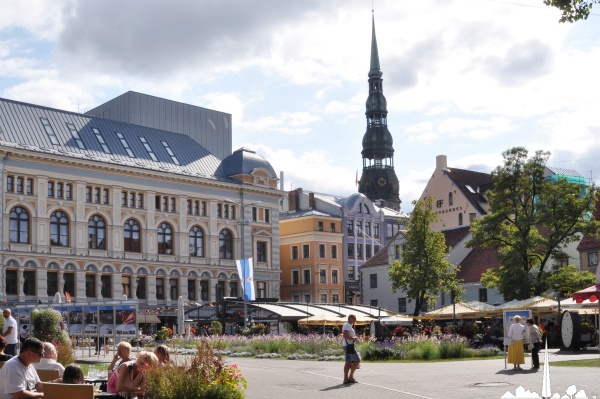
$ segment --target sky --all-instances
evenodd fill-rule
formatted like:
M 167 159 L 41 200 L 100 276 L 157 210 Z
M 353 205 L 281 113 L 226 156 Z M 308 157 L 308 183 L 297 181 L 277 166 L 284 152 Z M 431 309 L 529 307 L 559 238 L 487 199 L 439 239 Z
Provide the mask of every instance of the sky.
M 278 173 L 284 171 L 284 187 L 345 196 L 357 192 L 356 175 L 362 172 L 362 138 L 366 130 L 365 103 L 367 96 L 373 7 L 384 90 L 388 107 L 388 127 L 394 138 L 394 167 L 399 178 L 403 212 L 412 210 L 411 202 L 420 197 L 434 169 L 436 155 L 447 155 L 449 167 L 489 172 L 502 164 L 502 152 L 516 146 L 551 152 L 548 165 L 575 170 L 595 183 L 600 175 L 599 67 L 600 63 L 600 10 L 576 24 L 561 24 L 559 10 L 544 6 L 542 0 L 495 1 L 491 0 L 201 0 L 87 0 L 0 0 L 0 97 L 82 113 L 129 90 L 230 113 L 233 119 L 233 150 L 245 145 L 267 159 Z

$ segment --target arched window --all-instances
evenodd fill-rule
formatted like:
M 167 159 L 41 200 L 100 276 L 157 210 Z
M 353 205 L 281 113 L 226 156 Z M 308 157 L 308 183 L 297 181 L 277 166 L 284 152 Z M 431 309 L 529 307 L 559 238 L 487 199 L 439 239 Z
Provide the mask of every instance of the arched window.
M 458 225 L 461 226 L 463 225 L 463 215 L 464 214 L 460 213 L 458 215 Z
M 203 231 L 199 226 L 194 226 L 189 232 L 189 255 L 196 257 L 204 257 L 204 236 Z
M 69 245 L 69 232 L 68 234 L 69 221 L 65 213 L 61 211 L 56 211 L 51 215 L 50 222 L 50 244 L 54 246 L 61 246 L 65 247 Z
M 230 231 L 225 229 L 220 232 L 219 237 L 219 259 L 233 259 L 233 239 L 232 235 Z
M 448 197 L 448 202 L 450 206 L 453 205 L 453 193 L 451 192 L 449 192 Z
M 173 236 L 172 227 L 167 223 L 164 222 L 159 225 L 157 230 L 158 250 L 158 254 L 162 254 L 171 255 L 173 254 L 173 242 L 172 240 Z
M 124 250 L 128 252 L 141 252 L 140 237 L 140 227 L 138 222 L 134 219 L 130 219 L 126 221 L 124 228 Z
M 29 243 L 29 213 L 22 207 L 19 206 L 12 209 L 10 213 L 10 242 L 18 243 L 22 243 L 26 244 Z
M 89 249 L 106 249 L 106 222 L 102 217 L 98 215 L 94 215 L 90 219 L 88 223 L 88 245 Z

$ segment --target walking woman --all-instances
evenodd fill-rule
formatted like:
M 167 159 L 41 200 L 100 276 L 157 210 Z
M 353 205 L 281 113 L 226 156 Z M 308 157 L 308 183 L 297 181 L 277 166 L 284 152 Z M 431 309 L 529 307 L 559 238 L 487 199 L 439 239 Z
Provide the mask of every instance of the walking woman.
M 513 339 L 513 344 L 508 346 L 508 363 L 513 365 L 515 370 L 522 370 L 520 365 L 525 363 L 524 356 L 523 336 L 524 334 L 525 326 L 520 323 L 521 317 L 517 315 L 513 318 L 513 322 L 509 329 L 507 338 Z
M 532 369 L 536 370 L 540 368 L 539 361 L 539 351 L 541 346 L 542 340 L 542 335 L 539 330 L 532 318 L 527 318 L 526 322 L 529 327 L 528 331 L 529 331 L 528 341 L 530 346 L 533 366 Z

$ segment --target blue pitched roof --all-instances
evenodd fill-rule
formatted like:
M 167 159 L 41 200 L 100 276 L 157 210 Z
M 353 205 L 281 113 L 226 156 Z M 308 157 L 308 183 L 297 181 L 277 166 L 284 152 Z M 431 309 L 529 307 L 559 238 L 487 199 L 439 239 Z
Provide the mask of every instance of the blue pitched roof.
M 92 160 L 127 166 L 234 182 L 218 169 L 222 160 L 211 154 L 208 150 L 186 135 L 125 123 L 88 115 L 71 112 L 0 98 L 0 144 L 12 147 L 44 153 L 50 153 L 69 157 Z M 54 144 L 40 118 L 46 118 L 58 144 Z M 80 148 L 74 135 L 67 125 L 68 123 L 73 125 L 85 148 Z M 93 130 L 94 127 L 100 133 L 110 153 L 106 153 Z M 121 133 L 135 157 L 129 156 L 117 133 Z M 153 160 L 140 138 L 145 138 L 157 160 Z M 167 143 L 179 165 L 169 153 L 163 142 Z

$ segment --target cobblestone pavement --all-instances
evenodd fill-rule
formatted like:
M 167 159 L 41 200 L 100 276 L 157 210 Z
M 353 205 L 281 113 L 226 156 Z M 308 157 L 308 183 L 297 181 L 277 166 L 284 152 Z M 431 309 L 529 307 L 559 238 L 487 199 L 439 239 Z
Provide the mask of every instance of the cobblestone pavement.
M 363 362 L 355 377 L 359 383 L 346 385 L 342 384 L 343 362 L 328 362 L 242 358 L 227 358 L 227 363 L 237 363 L 248 382 L 246 399 L 262 399 L 363 398 L 436 399 L 457 398 L 499 399 L 508 391 L 514 394 L 519 385 L 536 393 L 541 393 L 543 372 L 530 370 L 530 358 L 526 358 L 525 371 L 505 370 L 504 359 L 406 363 L 379 363 Z M 595 395 L 600 399 L 600 369 L 584 367 L 554 367 L 550 366 L 550 374 L 552 393 L 559 393 L 562 398 L 570 385 L 575 385 L 578 390 L 584 389 L 590 399 Z M 549 349 L 549 362 L 568 360 L 599 358 L 598 351 L 588 350 L 571 354 Z M 79 357 L 81 361 L 92 363 L 108 363 L 110 356 Z M 539 356 L 543 361 L 543 350 Z

